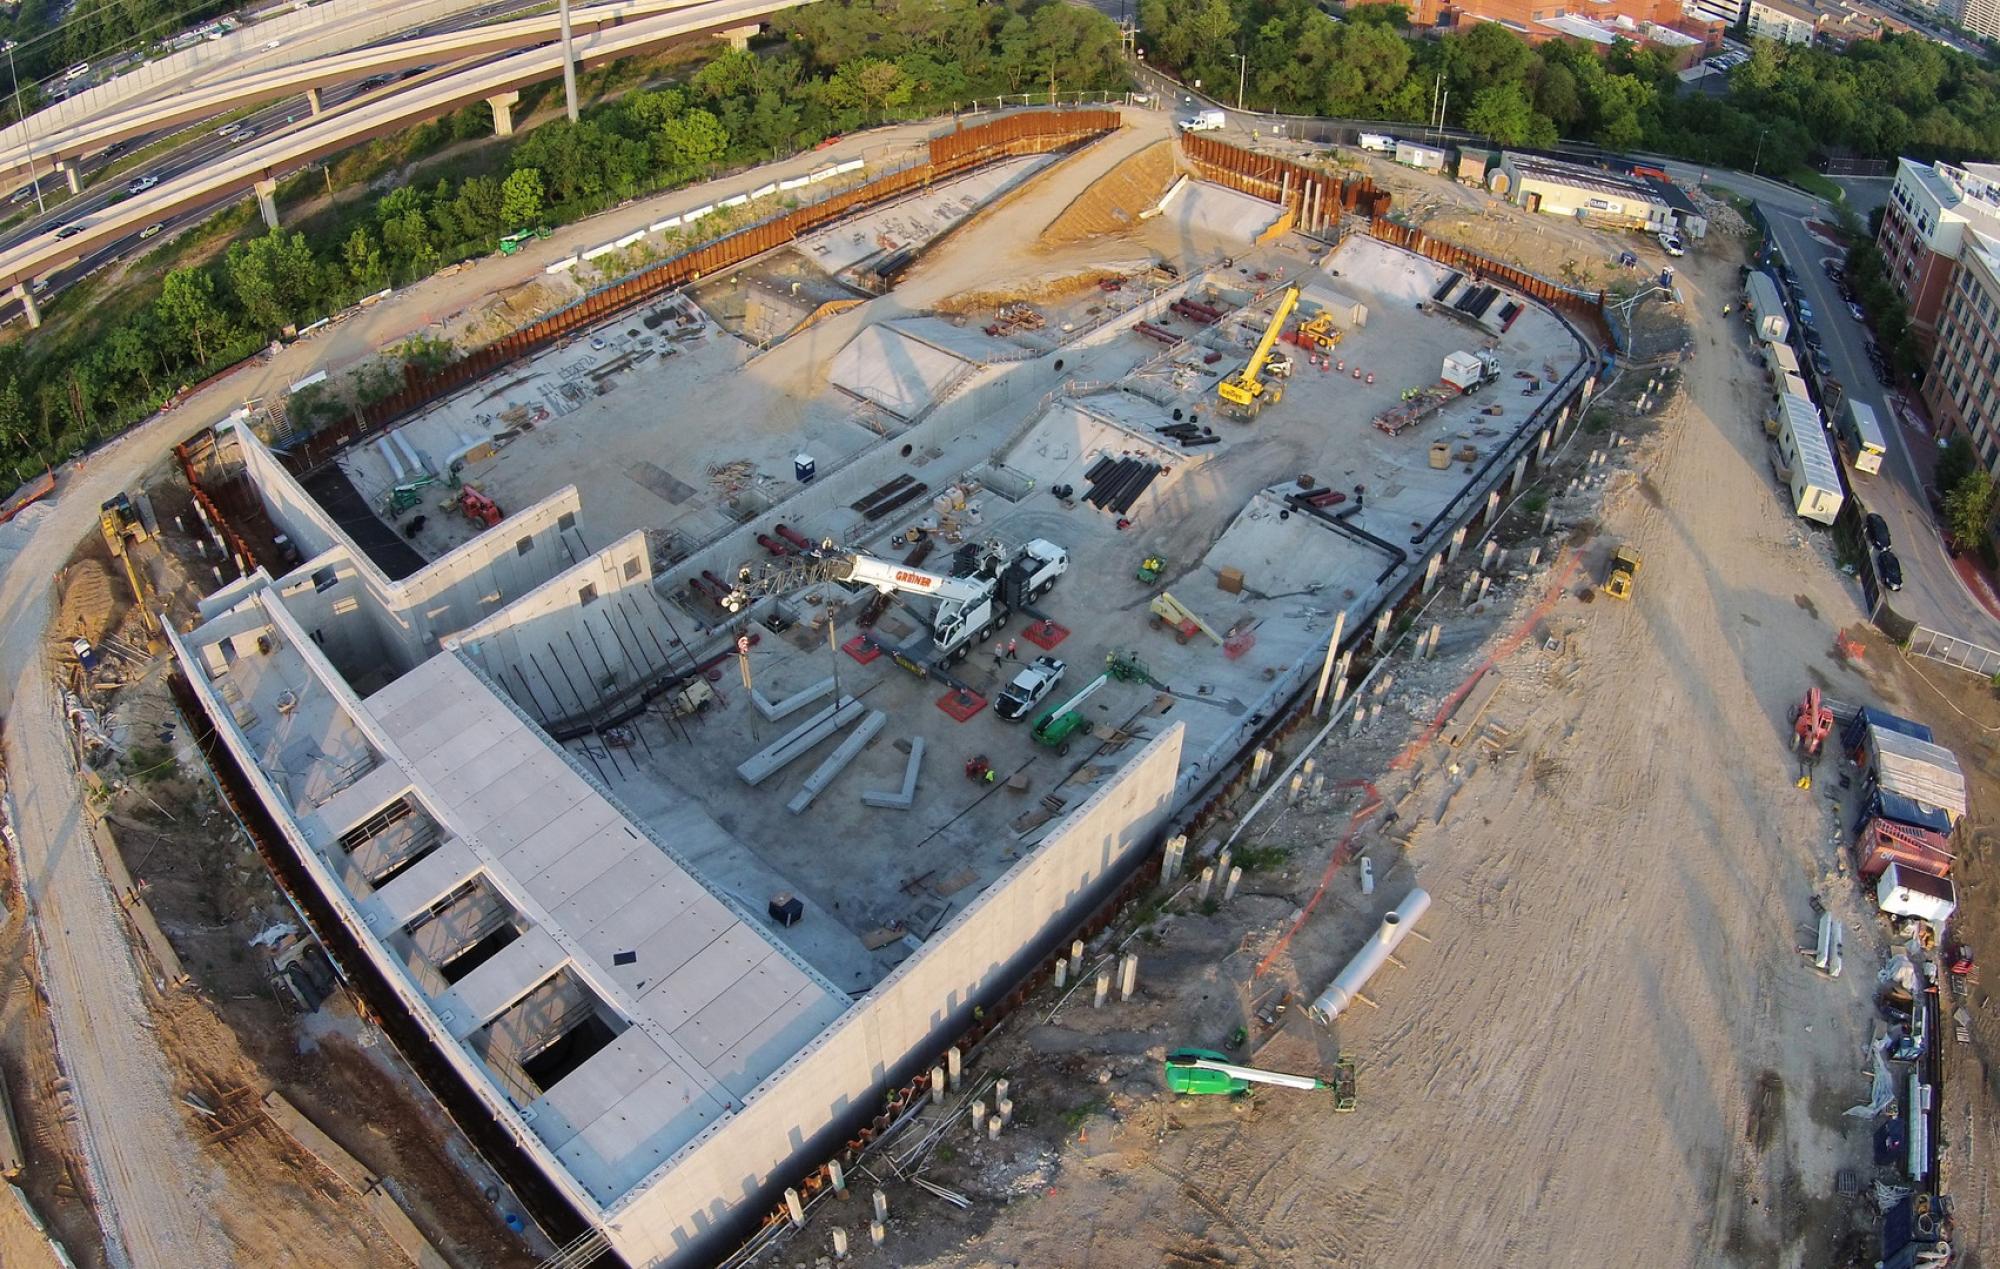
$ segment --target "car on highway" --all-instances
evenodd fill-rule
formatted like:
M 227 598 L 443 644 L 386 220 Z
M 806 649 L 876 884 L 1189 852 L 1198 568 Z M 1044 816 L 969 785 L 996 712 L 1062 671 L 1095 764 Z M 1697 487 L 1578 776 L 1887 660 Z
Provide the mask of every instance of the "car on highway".
M 9 200 L 11 204 L 17 205 L 35 197 L 38 191 L 36 185 L 32 183 L 14 192 Z
M 228 138 L 228 143 L 233 146 L 246 143 L 258 135 L 258 129 L 245 127 L 241 129 Z
M 395 76 L 383 74 L 369 77 L 359 84 L 357 91 L 363 93 L 372 91 L 385 86 L 394 80 Z
M 84 227 L 77 224 L 66 224 L 55 228 L 53 234 L 58 239 L 68 239 L 84 232 Z
M 1899 592 L 1903 587 L 1903 578 L 1900 562 L 1893 550 L 1885 549 L 1877 552 L 1875 560 L 1877 573 L 1883 585 L 1892 592 Z
M 244 126 L 240 121 L 232 121 L 225 124 L 216 131 L 216 136 L 227 138 L 234 136 Z
M 994 711 L 1002 720 L 1019 721 L 1034 709 L 1060 682 L 1066 672 L 1066 664 L 1059 659 L 1044 654 L 1022 669 L 994 701 Z
M 1879 514 L 1870 512 L 1864 517 L 1864 533 L 1871 547 L 1877 550 L 1888 550 L 1892 544 L 1890 531 L 1884 518 Z
M 147 240 L 161 233 L 164 228 L 164 222 L 154 222 L 142 230 L 138 236 L 140 240 Z
M 158 185 L 159 177 L 151 175 L 146 175 L 135 180 L 127 186 L 127 193 L 135 195 L 142 193 Z

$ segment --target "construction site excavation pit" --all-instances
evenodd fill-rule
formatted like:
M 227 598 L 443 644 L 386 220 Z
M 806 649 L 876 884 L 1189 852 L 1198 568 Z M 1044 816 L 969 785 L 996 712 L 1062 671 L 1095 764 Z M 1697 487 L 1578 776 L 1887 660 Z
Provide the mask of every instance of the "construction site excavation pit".
M 317 504 L 252 435 L 235 442 L 266 513 L 305 558 L 294 575 L 219 592 L 181 651 L 190 673 L 211 680 L 246 766 L 308 771 L 323 787 L 272 786 L 395 955 L 416 955 L 382 930 L 431 899 L 409 875 L 458 895 L 488 850 L 471 824 L 537 786 L 573 799 L 599 839 L 555 825 L 479 875 L 479 901 L 516 931 L 490 961 L 592 1026 L 505 1093 L 579 1184 L 578 1206 L 638 1253 L 688 1240 L 687 1224 L 619 1225 L 619 1205 L 746 1132 L 752 1180 L 700 1180 L 687 1201 L 739 1202 L 837 1127 L 826 1111 L 926 1058 L 914 1048 L 877 1052 L 833 1078 L 855 1027 L 920 1042 L 1041 951 L 1035 943 L 1091 903 L 1318 673 L 1337 619 L 1354 641 L 1560 421 L 1594 365 L 1592 349 L 1554 312 L 1503 289 L 1470 307 L 1435 301 L 1475 280 L 1358 232 L 1334 244 L 1275 233 L 1273 206 L 1196 180 L 1150 216 L 1110 216 L 1111 230 L 1042 235 L 1096 181 L 1151 143 L 1127 129 L 1060 157 L 1013 159 L 846 223 L 754 266 L 645 305 L 349 447 L 335 462 L 353 498 L 339 514 Z M 488 1068 L 534 1046 L 484 963 L 447 983 L 413 982 Z M 362 879 L 331 805 L 366 819 L 377 786 L 419 812 L 441 848 Z M 588 1114 L 637 1115 L 658 1048 L 706 1098 L 696 1118 L 663 1115 L 646 1141 L 589 1125 Z M 658 962 L 668 944 L 714 963 L 721 1003 L 739 977 L 763 1021 L 738 1036 L 713 1001 L 664 1002 L 700 977 Z M 1262 344 L 1259 408 L 1237 411 L 1218 390 Z M 701 928 L 620 907 L 668 885 Z M 826 1078 L 782 1127 L 773 1090 Z M 507 1007 L 512 1032 L 471 1031 L 477 1001 Z M 902 251 L 884 295 L 863 275 Z

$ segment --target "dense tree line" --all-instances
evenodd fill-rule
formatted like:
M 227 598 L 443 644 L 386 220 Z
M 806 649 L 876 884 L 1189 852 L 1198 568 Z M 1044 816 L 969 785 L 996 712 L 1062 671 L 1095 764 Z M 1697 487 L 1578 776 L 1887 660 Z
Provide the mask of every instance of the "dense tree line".
M 1116 90 L 1126 84 L 1115 25 L 1099 14 L 1048 0 L 829 0 L 778 19 L 782 45 L 753 52 L 721 51 L 679 86 L 634 91 L 587 111 L 575 125 L 559 118 L 515 137 L 490 171 L 397 186 L 381 197 L 295 229 L 233 243 L 218 261 L 166 272 L 154 297 L 106 330 L 85 315 L 60 339 L 44 335 L 0 347 L 0 466 L 20 478 L 143 417 L 181 386 L 254 353 L 288 328 L 304 326 L 384 287 L 409 283 L 463 258 L 494 251 L 500 236 L 518 229 L 569 222 L 634 197 L 687 183 L 729 166 L 761 162 L 869 124 L 933 114 L 999 92 Z M 415 152 L 490 130 L 489 116 L 477 107 L 435 124 Z
M 1557 40 L 1532 47 L 1504 27 L 1486 22 L 1441 38 L 1416 38 L 1404 29 L 1402 4 L 1356 5 L 1337 23 L 1308 0 L 1141 0 L 1139 12 L 1148 58 L 1228 99 L 1239 81 L 1238 53 L 1246 57 L 1246 105 L 1276 111 L 1424 123 L 1442 98 L 1448 122 L 1513 145 L 1549 144 L 1560 138 L 1681 155 L 1698 161 L 1784 173 L 1801 167 L 1815 149 L 1840 147 L 1871 156 L 2000 157 L 2000 76 L 1977 60 L 1916 35 L 1857 42 L 1842 52 L 1756 41 L 1752 58 L 1731 72 L 1721 95 L 1688 89 L 1659 50 L 1620 41 L 1604 56 L 1578 41 Z

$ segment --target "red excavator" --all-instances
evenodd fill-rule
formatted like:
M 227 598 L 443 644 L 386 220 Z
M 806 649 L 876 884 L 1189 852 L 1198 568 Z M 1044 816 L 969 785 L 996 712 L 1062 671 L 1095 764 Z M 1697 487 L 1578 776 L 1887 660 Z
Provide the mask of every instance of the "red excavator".
M 1793 711 L 1793 750 L 1800 755 L 1799 789 L 1811 788 L 1811 771 L 1820 756 L 1824 742 L 1834 726 L 1833 710 L 1823 702 L 1821 688 L 1814 686 L 1809 688 L 1804 699 Z

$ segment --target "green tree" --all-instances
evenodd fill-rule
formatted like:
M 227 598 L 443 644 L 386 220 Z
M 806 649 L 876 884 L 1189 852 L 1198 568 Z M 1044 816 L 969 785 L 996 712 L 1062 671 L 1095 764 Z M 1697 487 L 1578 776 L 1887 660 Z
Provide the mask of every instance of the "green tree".
M 727 152 L 730 138 L 720 120 L 707 110 L 696 108 L 661 121 L 654 130 L 652 147 L 655 163 L 663 180 L 671 184 L 677 184 L 696 177 L 721 161 Z
M 1975 468 L 1960 479 L 1944 498 L 1944 514 L 1947 526 L 1956 541 L 1964 546 L 1983 542 L 1991 516 L 1994 490 L 1991 476 L 1982 468 Z
M 1963 432 L 1955 432 L 1939 455 L 1933 474 L 1934 486 L 1947 500 L 1977 467 L 1977 456 L 1971 441 Z
M 156 307 L 162 320 L 172 330 L 186 340 L 194 350 L 198 364 L 205 368 L 209 363 L 211 345 L 219 345 L 226 336 L 226 316 L 216 301 L 215 282 L 211 275 L 199 268 L 184 267 L 171 270 L 165 277 Z
M 1509 84 L 1484 89 L 1478 92 L 1465 118 L 1466 127 L 1503 145 L 1526 144 L 1536 131 L 1536 117 L 1532 107 L 1519 86 Z
M 500 219 L 508 225 L 517 228 L 532 228 L 541 220 L 545 203 L 545 193 L 541 171 L 532 167 L 523 167 L 511 172 L 502 183 Z
M 354 228 L 342 248 L 342 260 L 349 278 L 362 294 L 371 294 L 389 285 L 389 273 L 379 245 L 366 226 Z

